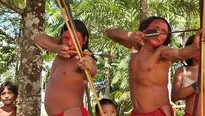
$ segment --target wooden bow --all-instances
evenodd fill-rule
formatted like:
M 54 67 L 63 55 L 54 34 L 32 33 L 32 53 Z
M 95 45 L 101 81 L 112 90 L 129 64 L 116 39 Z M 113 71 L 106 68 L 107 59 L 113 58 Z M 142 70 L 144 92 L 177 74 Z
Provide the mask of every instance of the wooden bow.
M 205 80 L 205 73 L 204 71 L 205 67 L 205 63 L 203 59 L 205 56 L 204 49 L 205 51 L 205 44 L 201 41 L 200 57 L 199 69 L 198 74 L 197 89 L 198 90 L 200 90 L 196 92 L 194 107 L 192 115 L 195 116 L 196 116 L 198 104 L 199 98 L 200 97 L 201 106 L 200 110 L 201 110 L 200 114 L 202 114 L 199 116 L 204 116 L 204 92 L 205 84 L 204 86 Z M 200 5 L 200 25 L 203 31 L 201 37 L 202 38 L 204 38 L 205 36 L 205 20 L 204 22 L 205 16 L 205 7 L 204 3 L 205 4 L 204 0 L 201 0 L 199 1 Z
M 77 53 L 80 59 L 81 58 L 83 57 L 83 52 L 81 47 L 79 43 L 79 40 L 76 33 L 74 22 L 72 18 L 72 14 L 71 12 L 70 5 L 64 0 L 57 0 L 57 3 L 61 11 L 61 13 L 63 17 L 65 23 L 71 36 L 73 42 L 76 49 Z M 96 100 L 101 116 L 105 116 L 103 114 L 103 111 L 100 103 L 95 89 L 92 81 L 90 72 L 86 69 L 84 69 L 85 74 L 90 85 L 92 91 Z M 63 5 L 63 6 L 61 5 L 62 3 Z M 68 22 L 69 20 L 69 24 Z

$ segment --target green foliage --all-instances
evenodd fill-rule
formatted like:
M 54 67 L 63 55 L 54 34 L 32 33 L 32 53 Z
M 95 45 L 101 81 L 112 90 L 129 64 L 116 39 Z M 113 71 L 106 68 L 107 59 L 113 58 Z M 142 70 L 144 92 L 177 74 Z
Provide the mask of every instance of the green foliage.
M 176 109 L 175 112 L 176 116 L 183 116 L 185 114 L 184 109 Z
M 20 19 L 21 18 L 18 14 L 14 12 L 2 5 L 0 5 L 0 43 L 0 74 L 2 78 L 14 78 L 16 75 L 18 70 L 18 66 L 17 63 L 18 63 L 17 59 L 18 55 L 17 51 L 18 45 L 18 41 L 20 34 L 21 30 Z M 13 0 L 12 2 L 14 2 Z
M 63 25 L 64 24 L 62 19 L 61 12 L 58 8 L 56 2 L 55 4 L 55 0 L 48 0 L 50 1 L 46 1 L 46 28 L 45 32 L 51 36 L 59 37 L 60 36 L 60 32 L 61 28 Z
M 8 35 L 1 29 L 0 30 L 0 44 L 1 42 L 0 47 L 0 74 L 1 74 L 5 72 L 10 69 L 12 65 L 15 61 L 16 55 L 15 46 L 14 39 L 12 38 Z
M 26 6 L 26 0 L 9 0 L 9 3 L 21 9 L 25 8 Z

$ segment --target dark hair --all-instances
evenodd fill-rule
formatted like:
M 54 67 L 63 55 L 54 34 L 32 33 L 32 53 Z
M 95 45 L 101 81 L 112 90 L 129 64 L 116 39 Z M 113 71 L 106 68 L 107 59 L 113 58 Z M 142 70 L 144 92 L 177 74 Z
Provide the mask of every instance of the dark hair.
M 115 103 L 111 100 L 106 98 L 104 98 L 99 101 L 101 105 L 111 104 L 112 105 L 116 108 L 116 107 Z M 99 115 L 99 108 L 97 104 L 96 103 L 95 109 L 96 115 Z
M 83 38 L 86 36 L 87 36 L 87 40 L 85 44 L 83 44 L 82 50 L 87 49 L 88 49 L 88 44 L 89 36 L 88 31 L 85 25 L 82 21 L 78 20 L 74 20 L 74 22 L 76 30 L 82 34 Z M 66 24 L 64 24 L 63 28 L 61 30 L 61 36 L 60 34 L 61 37 L 60 44 L 62 44 L 62 36 L 63 32 L 68 30 Z
M 185 46 L 188 46 L 192 44 L 194 40 L 195 35 L 193 35 L 189 37 L 185 44 Z M 191 58 L 187 60 L 185 60 L 185 61 L 187 65 L 188 66 L 192 66 L 193 64 L 192 58 Z
M 18 94 L 18 86 L 15 84 L 9 81 L 5 81 L 7 82 L 2 83 L 0 89 L 0 95 L 7 86 L 7 88 L 8 90 L 14 93 L 17 98 Z
M 167 20 L 161 17 L 151 16 L 153 17 L 150 17 L 144 20 L 140 23 L 139 28 L 140 31 L 144 31 L 146 28 L 147 30 L 147 28 L 153 21 L 158 19 L 163 20 L 165 21 L 168 26 L 168 31 L 171 32 L 171 27 L 167 21 Z M 166 40 L 164 41 L 163 45 L 168 45 L 171 41 L 171 34 L 170 32 L 167 36 Z

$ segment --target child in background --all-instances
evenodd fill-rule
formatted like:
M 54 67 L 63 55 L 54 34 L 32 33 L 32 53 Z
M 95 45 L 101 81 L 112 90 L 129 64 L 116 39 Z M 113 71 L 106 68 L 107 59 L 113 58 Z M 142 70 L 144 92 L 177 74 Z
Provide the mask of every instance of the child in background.
M 5 81 L 7 82 L 2 83 L 0 88 L 0 92 L 1 94 L 0 98 L 3 103 L 3 105 L 0 109 L 0 116 L 16 116 L 16 110 L 15 101 L 17 97 L 18 93 L 18 86 L 15 84 L 9 81 Z
M 100 104 L 101 104 L 104 116 L 117 116 L 116 108 L 115 104 L 112 100 L 104 98 L 100 100 Z M 96 112 L 96 116 L 102 116 L 100 114 L 98 105 L 96 104 L 95 110 Z

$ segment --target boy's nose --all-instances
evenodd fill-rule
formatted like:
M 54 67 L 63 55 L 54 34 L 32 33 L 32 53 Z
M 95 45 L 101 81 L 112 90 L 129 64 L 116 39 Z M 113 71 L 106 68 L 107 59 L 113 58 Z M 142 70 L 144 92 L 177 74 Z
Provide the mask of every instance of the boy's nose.
M 7 93 L 6 92 L 5 97 L 9 97 L 9 94 Z
M 68 45 L 72 45 L 73 43 L 71 39 L 69 42 L 68 40 Z

